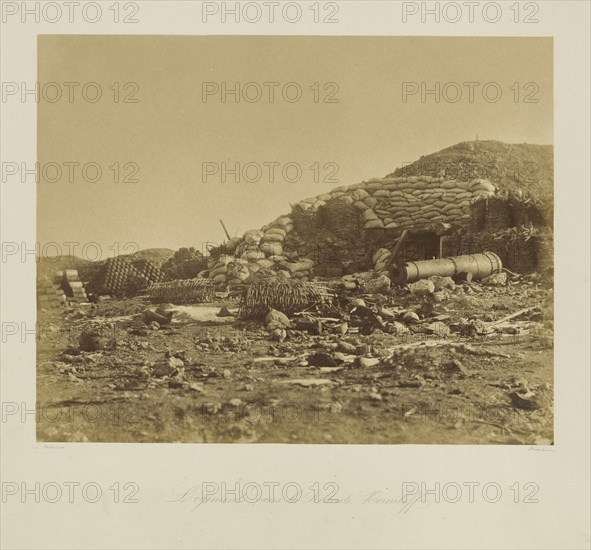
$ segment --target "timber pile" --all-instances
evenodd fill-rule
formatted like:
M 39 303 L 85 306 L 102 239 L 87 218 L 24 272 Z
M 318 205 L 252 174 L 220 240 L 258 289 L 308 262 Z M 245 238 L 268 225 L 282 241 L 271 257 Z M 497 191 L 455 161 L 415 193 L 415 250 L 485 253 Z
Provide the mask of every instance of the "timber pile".
M 159 303 L 168 302 L 176 304 L 212 302 L 214 298 L 214 285 L 212 281 L 208 279 L 199 277 L 192 279 L 186 279 L 153 283 L 148 287 L 146 292 L 153 301 Z
M 40 309 L 55 309 L 67 304 L 66 303 L 66 295 L 58 282 L 52 282 L 46 277 L 37 280 L 37 304 Z
M 73 269 L 68 269 L 60 271 L 56 271 L 53 276 L 53 281 L 50 281 L 48 277 L 43 277 L 37 281 L 37 286 L 38 306 L 42 308 L 55 308 L 68 303 L 79 302 L 86 302 L 88 299 L 84 285 L 80 278 L 77 270 Z
M 275 280 L 257 282 L 243 286 L 240 308 L 240 316 L 246 318 L 257 318 L 264 317 L 268 312 L 270 308 L 278 310 L 288 315 L 298 312 L 310 307 L 330 303 L 335 295 L 330 286 L 314 282 L 305 282 L 289 280 Z
M 60 281 L 63 289 L 68 297 L 68 300 L 75 302 L 84 302 L 89 301 L 83 284 L 80 280 L 79 275 L 77 270 L 68 269 L 62 272 L 57 272 L 56 275 Z

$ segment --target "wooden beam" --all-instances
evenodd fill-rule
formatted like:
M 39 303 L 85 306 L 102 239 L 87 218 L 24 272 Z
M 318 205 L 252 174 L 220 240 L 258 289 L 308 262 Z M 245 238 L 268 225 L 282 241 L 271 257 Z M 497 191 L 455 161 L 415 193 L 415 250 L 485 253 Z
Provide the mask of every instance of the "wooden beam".
M 390 272 L 390 270 L 400 252 L 401 247 L 408 236 L 409 232 L 407 229 L 404 229 L 401 235 L 396 244 L 392 250 L 390 259 L 387 266 L 387 271 Z
M 226 227 L 221 219 L 219 219 L 220 223 L 222 226 L 226 235 L 228 240 L 232 239 L 231 238 L 226 228 Z

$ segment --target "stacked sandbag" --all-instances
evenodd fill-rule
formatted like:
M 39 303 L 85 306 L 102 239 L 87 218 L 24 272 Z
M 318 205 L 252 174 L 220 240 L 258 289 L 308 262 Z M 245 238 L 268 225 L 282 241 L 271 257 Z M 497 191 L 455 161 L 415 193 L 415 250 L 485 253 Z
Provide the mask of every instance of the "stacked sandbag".
M 288 278 L 292 275 L 283 267 L 284 273 L 280 273 L 281 269 L 279 263 L 287 261 L 284 252 L 284 242 L 289 233 L 293 231 L 294 225 L 291 216 L 282 216 L 259 230 L 249 230 L 239 239 L 232 239 L 226 243 L 225 249 L 227 253 L 210 262 L 209 267 L 210 271 L 209 277 L 217 285 L 238 284 L 248 282 L 253 274 L 257 274 L 258 279 L 278 277 Z M 309 268 L 306 273 L 300 276 L 309 275 Z
M 291 217 L 287 216 L 282 216 L 263 228 L 264 232 L 261 243 L 260 248 L 264 253 L 266 258 L 272 258 L 275 263 L 282 261 L 284 258 L 284 242 L 288 234 L 293 231 L 293 222 Z
M 236 260 L 234 256 L 224 254 L 220 256 L 214 260 L 210 260 L 211 264 L 209 266 L 210 270 L 209 277 L 213 282 L 215 284 L 226 284 L 227 280 L 228 266 Z
M 495 186 L 486 180 L 478 179 L 468 182 L 464 182 L 428 176 L 412 176 L 371 180 L 361 185 L 357 184 L 347 187 L 347 194 L 362 217 L 364 229 L 397 229 L 426 227 L 441 223 L 457 223 L 466 222 L 470 217 L 470 204 L 477 199 L 493 196 L 496 190 Z
M 495 195 L 496 187 L 484 178 L 465 181 L 428 176 L 378 178 L 348 186 L 341 186 L 327 193 L 300 201 L 293 206 L 290 215 L 283 216 L 259 230 L 248 230 L 241 239 L 230 239 L 225 247 L 226 254 L 212 263 L 209 276 L 217 284 L 248 282 L 250 276 L 254 274 L 287 279 L 293 278 L 307 280 L 313 277 L 313 264 L 312 260 L 294 261 L 293 249 L 288 248 L 291 241 L 288 237 L 292 230 L 300 239 L 316 242 L 320 230 L 327 229 L 344 241 L 353 242 L 364 238 L 363 231 L 380 230 L 431 230 L 442 225 L 467 225 L 471 218 L 471 204 L 482 202 L 488 203 L 488 198 Z M 373 260 L 375 271 L 385 273 L 389 258 L 389 251 L 382 252 Z M 230 277 L 228 263 L 240 264 L 233 266 Z
M 312 210 L 317 210 L 326 203 L 326 200 L 323 200 L 318 197 L 314 197 L 310 198 L 304 199 L 294 205 L 295 208 L 298 208 L 303 211 Z M 330 194 L 325 197 L 330 201 Z
M 335 188 L 331 192 L 300 201 L 293 206 L 291 216 L 297 234 L 304 239 L 314 239 L 321 228 L 325 227 L 344 240 L 351 241 L 359 237 L 360 229 L 373 230 L 428 229 L 441 224 L 467 224 L 471 216 L 471 206 L 474 202 L 494 196 L 497 188 L 489 181 L 484 179 L 465 181 L 428 176 L 375 178 L 368 181 Z M 265 246 L 266 254 L 284 251 L 278 246 L 274 247 L 270 244 Z M 282 244 L 281 235 L 271 235 L 265 242 Z M 270 225 L 262 229 L 267 232 Z
M 373 254 L 372 259 L 374 267 L 374 271 L 387 274 L 388 270 L 388 266 L 391 258 L 391 253 L 388 249 L 380 248 Z
M 265 259 L 265 254 L 258 245 L 250 245 L 245 247 L 241 251 L 240 258 L 248 262 L 254 262 L 261 259 Z
M 308 258 L 296 261 L 285 261 L 279 262 L 277 267 L 279 268 L 282 278 L 298 280 L 305 282 L 311 280 L 313 277 L 313 273 L 314 261 Z
M 263 232 L 259 230 L 249 230 L 244 233 L 243 238 L 244 242 L 249 246 L 258 246 L 263 236 Z
M 247 281 L 254 269 L 251 269 L 250 265 L 256 265 L 256 260 L 252 262 L 244 259 L 237 259 L 236 261 L 228 265 L 227 276 L 226 280 L 228 284 L 239 284 Z

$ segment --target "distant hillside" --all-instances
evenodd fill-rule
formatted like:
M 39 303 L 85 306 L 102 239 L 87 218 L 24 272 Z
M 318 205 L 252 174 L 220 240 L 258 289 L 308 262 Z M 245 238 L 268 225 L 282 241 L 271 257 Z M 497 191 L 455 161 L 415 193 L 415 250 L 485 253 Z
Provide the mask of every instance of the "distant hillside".
M 38 257 L 37 266 L 37 279 L 47 277 L 52 280 L 55 272 L 69 269 L 82 270 L 94 264 L 94 262 L 75 256 L 60 256 L 50 257 L 47 256 L 43 257 Z
M 150 249 L 141 250 L 131 255 L 131 258 L 135 260 L 148 260 L 155 264 L 158 268 L 159 267 L 174 255 L 175 251 L 167 248 L 148 248 Z
M 442 176 L 464 181 L 476 178 L 485 178 L 496 184 L 501 190 L 517 192 L 521 191 L 524 195 L 547 204 L 553 204 L 553 145 L 511 144 L 491 140 L 462 142 L 432 154 L 424 156 L 412 164 L 399 168 L 385 177 L 415 176 L 419 175 Z
M 72 270 L 78 270 L 81 279 L 86 281 L 92 279 L 105 264 L 106 260 L 98 261 L 92 261 L 75 256 L 70 256 L 52 257 L 46 256 L 38 258 L 37 267 L 37 278 L 46 278 L 53 279 L 55 272 L 69 269 Z M 174 255 L 174 251 L 166 248 L 152 248 L 139 251 L 129 256 L 132 260 L 149 260 L 159 267 L 171 257 Z

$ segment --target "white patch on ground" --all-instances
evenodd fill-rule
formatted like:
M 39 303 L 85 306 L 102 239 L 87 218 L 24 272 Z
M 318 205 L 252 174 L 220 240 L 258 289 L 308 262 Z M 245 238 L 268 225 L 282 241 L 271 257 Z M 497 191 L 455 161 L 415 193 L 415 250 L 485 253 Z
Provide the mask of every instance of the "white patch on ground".
M 171 324 L 184 323 L 192 321 L 222 324 L 230 324 L 236 321 L 236 317 L 219 317 L 218 314 L 220 310 L 219 306 L 196 305 L 194 306 L 175 306 L 174 309 L 170 308 L 174 313 Z M 230 313 L 237 313 L 237 309 L 230 309 Z

